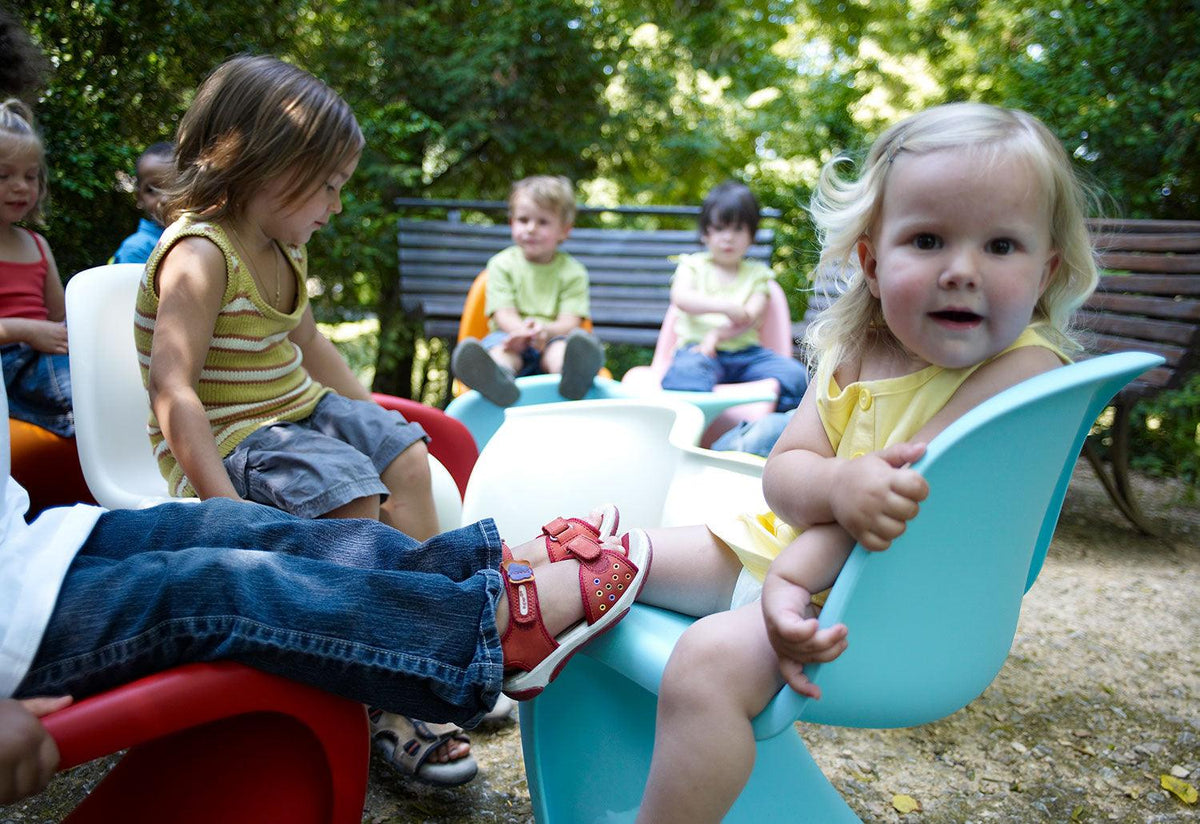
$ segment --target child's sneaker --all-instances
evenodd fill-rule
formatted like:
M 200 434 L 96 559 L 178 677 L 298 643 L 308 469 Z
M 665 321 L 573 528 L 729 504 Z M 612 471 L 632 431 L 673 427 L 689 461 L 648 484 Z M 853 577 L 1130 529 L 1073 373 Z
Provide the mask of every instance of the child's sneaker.
M 569 400 L 578 400 L 584 397 L 593 385 L 594 379 L 604 363 L 604 351 L 602 345 L 591 335 L 580 329 L 576 329 L 567 334 L 561 379 L 558 390 L 560 395 Z
M 478 340 L 471 338 L 466 338 L 452 351 L 451 368 L 455 377 L 493 403 L 501 407 L 511 406 L 519 399 L 520 391 L 516 385 L 513 373 L 496 362 Z

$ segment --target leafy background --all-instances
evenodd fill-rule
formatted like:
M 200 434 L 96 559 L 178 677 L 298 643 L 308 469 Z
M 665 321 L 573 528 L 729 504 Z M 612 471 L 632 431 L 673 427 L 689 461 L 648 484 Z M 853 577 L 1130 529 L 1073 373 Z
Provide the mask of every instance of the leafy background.
M 171 137 L 197 83 L 223 59 L 238 52 L 275 53 L 327 80 L 351 102 L 369 143 L 334 231 L 311 242 L 314 304 L 324 321 L 375 318 L 378 332 L 344 346 L 378 390 L 422 399 L 440 397 L 446 353 L 421 338 L 397 285 L 393 200 L 400 196 L 503 199 L 512 180 L 542 170 L 569 175 L 588 204 L 695 204 L 713 184 L 733 176 L 751 185 L 766 205 L 778 208 L 776 271 L 800 316 L 816 246 L 803 209 L 820 164 L 836 152 L 860 153 L 881 126 L 924 105 L 972 98 L 1027 109 L 1051 125 L 1103 198 L 1106 217 L 1200 219 L 1200 6 L 1166 0 L 923 0 L 814 0 L 637 0 L 278 0 L 268 3 L 173 0 L 21 0 L 10 7 L 53 63 L 45 86 L 31 96 L 48 146 L 53 201 L 46 231 L 64 274 L 105 261 L 137 220 L 127 181 L 141 147 Z M 1196 480 L 1200 470 L 1200 381 L 1141 406 L 1136 448 L 1146 469 Z M 618 346 L 610 356 L 615 374 L 649 355 Z

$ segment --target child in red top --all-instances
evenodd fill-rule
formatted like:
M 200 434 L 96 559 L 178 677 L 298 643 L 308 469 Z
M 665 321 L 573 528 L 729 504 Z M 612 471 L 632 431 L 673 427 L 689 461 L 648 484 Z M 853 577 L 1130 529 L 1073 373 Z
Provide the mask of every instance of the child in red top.
M 74 434 L 68 365 L 64 289 L 52 254 L 45 238 L 18 222 L 40 222 L 48 184 L 43 144 L 33 126 L 32 111 L 21 101 L 12 97 L 0 105 L 0 355 L 10 403 L 10 417 L 32 423 L 68 438 Z

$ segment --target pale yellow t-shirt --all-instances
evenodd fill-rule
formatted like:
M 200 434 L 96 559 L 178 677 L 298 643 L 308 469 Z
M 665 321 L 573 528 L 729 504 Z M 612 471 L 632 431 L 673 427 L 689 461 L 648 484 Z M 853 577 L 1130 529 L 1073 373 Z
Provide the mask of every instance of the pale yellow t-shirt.
M 497 310 L 503 308 L 514 308 L 525 318 L 534 317 L 546 324 L 554 321 L 563 312 L 583 318 L 589 316 L 589 281 L 586 268 L 568 253 L 559 251 L 549 263 L 538 264 L 528 261 L 519 247 L 514 245 L 503 250 L 492 257 L 486 266 L 487 278 L 485 297 L 485 312 L 489 319 L 489 329 L 494 332 L 497 328 L 492 316 Z
M 817 378 L 817 404 L 818 414 L 837 456 L 851 459 L 909 440 L 934 416 L 940 411 L 970 375 L 984 364 L 950 370 L 932 365 L 913 373 L 893 378 L 856 382 L 841 389 L 829 372 L 819 368 Z M 742 514 L 708 524 L 709 530 L 732 548 L 747 571 L 760 581 L 764 579 L 769 565 L 779 553 L 799 535 L 799 531 L 769 511 L 761 513 Z M 1068 357 L 1030 326 L 1025 329 L 1012 344 L 996 356 L 1027 346 L 1040 346 L 1053 352 L 1066 364 Z
M 723 298 L 744 305 L 755 295 L 767 292 L 769 282 L 774 279 L 772 270 L 760 261 L 742 259 L 736 279 L 731 280 L 723 278 L 713 263 L 711 251 L 682 255 L 671 283 L 683 283 L 706 297 Z M 700 342 L 712 331 L 726 324 L 729 316 L 719 312 L 692 314 L 680 311 L 675 326 L 677 339 L 676 348 Z M 752 327 L 737 336 L 718 343 L 717 349 L 731 352 L 760 344 L 758 330 Z

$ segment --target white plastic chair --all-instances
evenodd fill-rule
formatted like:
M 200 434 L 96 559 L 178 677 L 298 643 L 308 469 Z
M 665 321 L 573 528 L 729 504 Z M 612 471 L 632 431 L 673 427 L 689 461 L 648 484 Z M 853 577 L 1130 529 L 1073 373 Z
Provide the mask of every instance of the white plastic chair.
M 76 273 L 66 288 L 66 309 L 70 332 L 70 362 L 78 452 L 85 479 L 96 501 L 108 509 L 142 508 L 173 500 L 152 453 L 146 429 L 149 412 L 149 397 L 142 383 L 133 334 L 133 320 L 137 289 L 144 267 L 140 264 L 109 264 Z M 439 461 L 429 457 L 438 522 L 443 530 L 459 525 L 462 500 L 453 478 Z
M 850 822 L 858 819 L 811 758 L 793 723 L 797 720 L 850 727 L 895 727 L 922 724 L 951 714 L 976 698 L 996 676 L 1012 644 L 1022 597 L 1041 569 L 1078 453 L 1094 419 L 1117 390 L 1162 359 L 1139 352 L 1101 357 L 1039 375 L 985 401 L 936 437 L 914 469 L 925 473 L 932 489 L 919 514 L 887 553 L 855 549 L 838 577 L 821 614 L 822 625 L 843 622 L 850 628 L 850 648 L 834 662 L 808 667 L 808 675 L 824 692 L 817 702 L 784 688 L 754 721 L 758 755 L 749 782 L 725 820 L 732 822 Z M 552 516 L 577 514 L 611 499 L 622 507 L 622 527 L 699 523 L 761 506 L 761 460 L 689 447 L 699 412 L 609 401 L 513 410 L 480 456 L 465 495 L 464 515 L 468 520 L 492 514 L 509 542 L 524 541 Z M 652 752 L 657 696 L 664 666 L 677 639 L 694 619 L 672 612 L 636 604 L 624 621 L 583 649 L 541 695 L 521 707 L 522 742 L 533 811 L 538 822 L 631 822 L 640 802 Z M 602 757 L 591 758 L 600 731 Z

